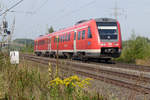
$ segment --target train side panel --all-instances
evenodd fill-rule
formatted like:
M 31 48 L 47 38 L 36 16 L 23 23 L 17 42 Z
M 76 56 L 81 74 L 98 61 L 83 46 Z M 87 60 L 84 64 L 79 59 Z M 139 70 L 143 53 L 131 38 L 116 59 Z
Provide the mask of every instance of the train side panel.
M 48 52 L 49 54 L 56 55 L 57 50 L 59 51 L 59 55 L 64 56 L 72 55 L 71 56 L 75 55 L 79 57 L 83 57 L 100 58 L 104 58 L 119 57 L 120 52 L 121 54 L 122 45 L 120 25 L 119 22 L 113 19 L 94 19 L 78 24 L 77 24 L 72 27 L 56 32 L 55 32 L 50 35 L 42 37 L 36 40 L 35 41 L 35 45 L 34 49 L 35 51 L 44 52 Z M 114 24 L 117 26 L 112 26 L 111 24 L 113 23 L 115 22 L 118 24 Z M 115 40 L 113 40 L 113 37 L 119 37 Z M 110 30 L 111 34 L 109 32 Z M 100 21 L 100 25 L 99 23 Z M 112 37 L 112 41 L 111 39 Z

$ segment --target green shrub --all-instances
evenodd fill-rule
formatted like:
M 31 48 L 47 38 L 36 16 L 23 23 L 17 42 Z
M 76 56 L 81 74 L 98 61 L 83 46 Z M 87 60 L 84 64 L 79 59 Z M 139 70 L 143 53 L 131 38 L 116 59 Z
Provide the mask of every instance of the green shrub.
M 145 60 L 150 58 L 150 43 L 148 39 L 144 37 L 139 37 L 141 36 L 136 37 L 135 35 L 131 35 L 133 36 L 129 39 L 131 40 L 126 41 L 124 44 L 121 56 L 121 57 L 117 60 L 126 62 L 131 63 L 135 63 L 136 58 L 137 59 L 141 59 Z

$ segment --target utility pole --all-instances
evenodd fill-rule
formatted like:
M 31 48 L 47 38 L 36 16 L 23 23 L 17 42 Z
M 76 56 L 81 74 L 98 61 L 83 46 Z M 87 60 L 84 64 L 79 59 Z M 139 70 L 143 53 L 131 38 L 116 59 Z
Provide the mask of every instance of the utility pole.
M 15 16 L 14 18 L 11 29 L 11 33 L 12 34 L 8 35 L 8 51 L 10 49 L 12 42 L 12 35 L 14 34 L 15 24 Z
M 115 10 L 114 11 L 113 16 L 116 18 L 114 19 L 118 19 L 118 16 L 122 14 L 118 12 L 120 11 L 118 10 L 121 10 L 121 8 L 118 8 L 117 1 L 115 1 L 115 7 L 111 9 Z
M 7 31 L 8 24 L 6 20 L 6 15 L 5 13 L 2 19 L 2 22 L 0 26 L 0 39 L 1 37 L 0 44 L 0 50 L 1 50 L 6 41 L 7 35 L 6 31 Z
M 4 14 L 2 20 L 2 22 L 0 26 L 0 39 L 1 37 L 0 44 L 0 50 L 4 47 L 8 48 L 7 49 L 8 52 L 9 50 L 9 44 L 11 35 L 10 37 L 11 33 L 12 32 L 8 30 L 8 23 L 6 19 L 6 14 Z
M 0 40 L 1 38 L 0 43 L 0 52 L 1 50 L 3 46 L 3 45 L 7 44 L 9 50 L 9 46 L 12 36 L 11 31 L 8 31 L 8 22 L 6 20 L 6 16 L 7 12 L 8 12 L 15 7 L 24 1 L 25 0 L 21 0 L 19 1 L 13 5 L 12 6 L 1 13 L 0 16 L 3 16 L 2 23 L 0 26 Z M 12 29 L 12 33 L 14 31 L 15 23 L 15 18 L 13 24 Z M 0 13 L 2 11 L 0 7 Z
M 119 10 L 117 3 L 118 2 L 115 2 L 114 13 L 115 19 L 117 19 L 118 15 L 118 8 Z

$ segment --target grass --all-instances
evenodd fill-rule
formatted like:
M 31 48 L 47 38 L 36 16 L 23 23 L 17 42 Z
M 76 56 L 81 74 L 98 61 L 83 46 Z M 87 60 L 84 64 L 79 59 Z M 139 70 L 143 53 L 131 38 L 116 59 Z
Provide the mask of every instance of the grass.
M 0 56 L 0 99 L 7 100 L 118 100 L 115 96 L 108 92 L 109 93 L 97 93 L 93 91 L 90 91 L 89 85 L 88 85 L 90 81 L 87 81 L 90 79 L 82 78 L 76 75 L 72 76 L 71 68 L 69 72 L 68 71 L 64 71 L 60 69 L 56 69 L 56 66 L 55 66 L 50 63 L 49 62 L 49 67 L 28 61 L 22 60 L 19 65 L 12 65 L 9 63 L 9 59 L 6 55 L 2 54 Z M 61 66 L 65 66 L 65 62 L 64 65 L 62 62 Z M 130 95 L 132 97 L 134 93 Z M 104 83 L 104 87 L 106 88 L 105 85 Z
M 33 66 L 29 65 L 26 61 L 22 61 L 19 65 L 11 65 L 9 62 L 9 58 L 5 55 L 0 53 L 0 99 L 7 100 L 103 100 L 108 98 L 96 93 L 92 93 L 85 91 L 85 90 L 82 86 L 88 82 L 87 79 L 82 79 L 77 76 L 69 76 L 60 72 L 54 68 L 56 66 L 49 65 L 49 71 L 45 66 L 45 70 L 41 71 L 42 68 L 36 67 L 38 66 Z M 58 84 L 56 83 L 60 81 L 63 81 L 63 84 Z
M 25 61 L 23 61 L 18 65 L 11 65 L 9 62 L 9 58 L 4 54 L 0 53 L 0 99 L 9 100 L 110 100 L 115 100 L 116 98 L 115 97 L 111 98 L 109 98 L 105 96 L 98 93 L 92 93 L 85 91 L 85 89 L 76 84 L 82 82 L 82 79 L 79 79 L 75 80 L 71 79 L 71 71 L 67 73 L 61 73 L 60 68 L 59 70 L 50 64 L 49 65 L 49 72 L 47 67 L 46 66 L 44 71 L 43 68 L 36 67 L 38 66 L 36 65 L 32 66 Z M 149 66 L 150 52 L 150 43 L 148 39 L 143 37 L 137 37 L 133 36 L 130 40 L 125 43 L 122 53 L 121 57 L 117 60 L 130 63 L 134 63 L 141 64 L 145 65 L 147 62 Z M 68 78 L 68 80 L 70 80 L 67 86 L 65 82 L 64 81 Z M 54 83 L 55 84 L 51 85 L 50 84 L 54 82 Z M 58 82 L 59 84 L 56 83 Z
M 45 91 L 46 93 L 48 92 L 47 88 L 48 90 L 47 84 L 49 80 L 48 79 L 47 81 L 48 77 L 46 79 L 46 74 L 45 76 L 42 72 L 41 74 L 37 69 L 32 69 L 28 67 L 25 65 L 10 65 L 8 66 L 3 66 L 1 73 L 2 77 L 2 79 L 4 82 L 3 86 L 4 86 L 3 90 L 6 90 L 2 92 L 5 92 L 5 98 L 12 100 L 32 100 L 34 99 L 39 100 L 37 99 L 47 97 L 44 93 Z

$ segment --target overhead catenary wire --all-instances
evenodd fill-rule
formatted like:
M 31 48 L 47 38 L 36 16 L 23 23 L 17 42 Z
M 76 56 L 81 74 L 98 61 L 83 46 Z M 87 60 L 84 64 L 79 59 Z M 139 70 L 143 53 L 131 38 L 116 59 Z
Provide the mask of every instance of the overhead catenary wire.
M 61 16 L 56 17 L 58 16 L 54 16 L 54 17 L 51 22 L 54 22 L 60 20 L 60 17 L 63 18 L 67 15 L 70 15 L 71 14 L 79 11 L 86 7 L 91 6 L 95 1 L 96 0 L 91 0 L 93 1 L 88 2 L 85 4 L 81 6 L 76 9 L 73 10 L 66 13 Z
M 42 8 L 47 4 L 48 0 L 45 0 L 40 6 L 33 11 L 33 13 L 37 13 L 35 12 L 40 11 L 38 10 Z M 66 5 L 64 8 L 59 11 L 56 12 L 58 13 L 62 13 L 66 7 Z M 67 4 L 67 6 L 68 6 L 68 5 Z
M 45 0 L 37 9 L 32 12 L 35 13 L 38 11 L 40 10 L 38 9 L 40 9 L 46 5 L 48 1 L 49 0 Z
M 15 4 L 9 8 L 4 11 L 4 12 L 0 14 L 1 17 L 3 15 L 18 5 L 25 0 L 21 0 L 19 1 Z
M 45 0 L 39 7 L 34 10 L 26 11 L 13 11 L 15 10 L 9 11 L 15 13 L 20 13 L 31 14 L 32 15 L 37 13 L 37 11 L 38 11 L 47 4 L 48 0 Z
M 19 13 L 30 14 L 36 14 L 34 12 L 30 11 L 22 11 L 10 10 L 9 12 L 15 13 Z
M 4 0 L 8 6 L 8 4 L 12 5 L 11 4 L 18 1 L 19 0 L 8 0 L 6 1 Z
M 93 0 L 79 7 L 78 8 L 68 12 L 65 14 L 64 14 L 63 18 L 65 15 L 68 15 L 78 11 L 88 6 L 92 5 L 95 1 L 96 0 Z M 58 17 L 62 17 L 63 16 L 60 16 Z M 55 18 L 55 17 L 54 16 L 54 18 Z

